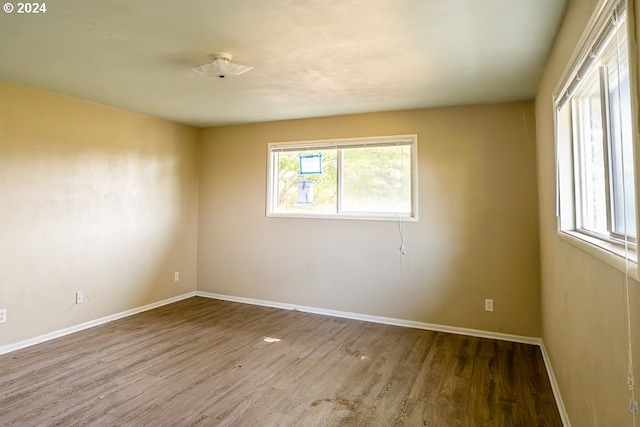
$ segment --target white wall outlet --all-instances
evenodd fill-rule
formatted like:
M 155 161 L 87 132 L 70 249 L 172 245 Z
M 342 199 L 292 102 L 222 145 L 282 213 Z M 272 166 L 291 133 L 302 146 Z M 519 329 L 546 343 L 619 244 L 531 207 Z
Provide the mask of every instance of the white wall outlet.
M 492 299 L 485 299 L 485 311 L 492 312 L 494 311 L 494 300 Z
M 76 304 L 82 304 L 84 300 L 84 293 L 81 291 L 80 291 L 76 293 Z
M 7 310 L 5 309 L 0 309 L 0 323 L 5 323 L 7 320 Z
M 174 280 L 175 282 L 179 282 L 180 278 L 179 277 L 179 272 L 175 272 L 174 275 Z

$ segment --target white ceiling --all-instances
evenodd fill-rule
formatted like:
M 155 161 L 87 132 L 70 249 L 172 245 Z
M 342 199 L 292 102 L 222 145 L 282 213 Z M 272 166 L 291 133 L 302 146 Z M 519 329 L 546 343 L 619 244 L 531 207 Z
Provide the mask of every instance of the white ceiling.
M 0 80 L 5 80 L 197 126 L 207 126 L 438 106 L 500 102 L 533 98 L 565 8 L 564 0 L 46 0 L 47 13 L 38 15 L 0 14 Z M 212 52 L 231 52 L 234 62 L 256 67 L 239 77 L 221 79 L 206 77 L 192 72 L 191 67 L 209 62 Z

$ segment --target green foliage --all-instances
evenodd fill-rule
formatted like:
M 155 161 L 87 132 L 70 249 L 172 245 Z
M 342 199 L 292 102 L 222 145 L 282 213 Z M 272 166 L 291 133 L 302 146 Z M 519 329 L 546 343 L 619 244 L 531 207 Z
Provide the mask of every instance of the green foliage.
M 343 172 L 343 209 L 349 211 L 400 212 L 410 210 L 411 187 L 411 155 L 409 146 L 383 146 L 346 149 L 342 150 L 343 158 L 342 168 Z
M 279 169 L 278 204 L 280 208 L 288 212 L 299 211 L 308 211 L 328 213 L 335 213 L 337 204 L 337 150 L 320 150 L 322 151 L 286 152 L 279 153 Z M 299 155 L 322 154 L 322 174 L 299 175 Z M 314 203 L 310 205 L 297 204 L 297 181 L 308 180 L 313 182 L 314 188 Z
M 342 202 L 344 211 L 359 212 L 409 212 L 411 208 L 411 146 L 381 146 L 379 147 L 367 147 L 278 153 L 278 206 L 282 212 L 304 212 L 337 213 L 338 174 L 337 165 L 338 156 L 342 153 Z M 299 175 L 299 155 L 322 154 L 322 174 L 312 175 Z M 297 203 L 297 182 L 303 180 L 312 181 L 314 186 L 314 203 L 309 205 Z

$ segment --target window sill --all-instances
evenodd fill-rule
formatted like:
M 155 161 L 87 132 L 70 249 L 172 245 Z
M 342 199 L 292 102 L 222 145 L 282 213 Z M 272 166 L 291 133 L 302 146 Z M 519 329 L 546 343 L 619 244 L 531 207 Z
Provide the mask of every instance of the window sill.
M 558 235 L 560 239 L 585 252 L 595 257 L 619 271 L 625 273 L 627 269 L 625 258 L 625 248 L 615 244 L 603 241 L 593 237 L 574 231 L 559 231 Z M 629 248 L 629 260 L 628 273 L 630 277 L 637 281 L 640 280 L 638 273 L 637 260 L 637 252 Z
M 265 217 L 278 218 L 286 218 L 309 219 L 352 220 L 377 221 L 412 222 L 418 222 L 418 216 L 392 216 L 378 215 L 380 216 L 361 214 L 362 215 L 355 214 L 351 215 L 347 214 L 303 214 L 271 213 L 267 213 Z

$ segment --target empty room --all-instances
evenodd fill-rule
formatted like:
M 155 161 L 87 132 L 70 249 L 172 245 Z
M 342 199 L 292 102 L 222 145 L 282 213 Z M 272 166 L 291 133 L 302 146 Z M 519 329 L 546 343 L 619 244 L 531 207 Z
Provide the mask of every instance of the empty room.
M 631 0 L 131 0 L 19 2 L 8 0 L 0 16 L 0 426 L 264 426 L 390 426 L 632 426 L 639 422 L 634 363 L 640 353 L 640 296 L 637 260 L 639 129 L 637 4 Z

